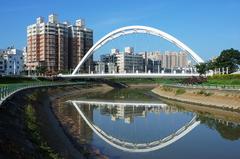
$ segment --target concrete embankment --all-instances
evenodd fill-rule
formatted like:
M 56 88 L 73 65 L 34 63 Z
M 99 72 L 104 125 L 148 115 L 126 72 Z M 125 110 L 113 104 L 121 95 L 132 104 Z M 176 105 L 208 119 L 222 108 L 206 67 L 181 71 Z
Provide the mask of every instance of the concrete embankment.
M 151 91 L 161 97 L 173 100 L 189 103 L 218 108 L 229 110 L 240 111 L 240 91 L 238 90 L 233 91 L 225 90 L 215 90 L 209 89 L 189 88 L 182 88 L 175 86 L 158 86 Z
M 75 85 L 76 86 L 63 86 L 52 88 L 46 88 L 29 89 L 17 92 L 5 101 L 0 108 L 0 158 L 37 158 L 41 159 L 46 158 L 85 158 L 75 147 L 66 135 L 58 120 L 53 112 L 51 105 L 54 99 L 66 96 L 70 96 L 72 94 L 78 95 L 84 92 L 97 89 L 102 90 L 107 86 L 103 85 L 79 86 Z M 26 110 L 30 107 L 33 113 L 29 114 Z

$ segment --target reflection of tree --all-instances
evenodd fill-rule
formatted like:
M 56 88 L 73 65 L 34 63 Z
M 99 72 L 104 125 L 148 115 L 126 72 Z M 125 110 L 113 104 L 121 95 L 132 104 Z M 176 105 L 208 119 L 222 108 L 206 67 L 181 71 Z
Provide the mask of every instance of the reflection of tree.
M 139 89 L 137 88 L 135 89 L 115 89 L 105 94 L 99 95 L 98 93 L 97 97 L 100 98 L 113 100 L 122 99 L 129 99 L 134 100 L 134 99 L 138 100 L 141 99 L 143 101 L 149 100 L 149 96 L 148 98 L 145 93 L 151 90 L 148 88 L 143 88 Z
M 209 128 L 217 130 L 223 138 L 230 140 L 236 140 L 240 139 L 240 124 L 236 124 L 229 122 L 225 121 L 221 121 L 217 119 L 215 119 L 201 115 L 199 115 L 199 119 L 202 121 L 200 122 L 206 124 Z

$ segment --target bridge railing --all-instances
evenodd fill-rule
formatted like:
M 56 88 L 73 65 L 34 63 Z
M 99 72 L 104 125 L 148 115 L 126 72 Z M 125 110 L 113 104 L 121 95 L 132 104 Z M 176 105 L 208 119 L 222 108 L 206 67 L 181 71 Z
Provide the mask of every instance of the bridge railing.
M 5 84 L 1 84 L 0 87 L 0 103 L 1 105 L 1 101 L 5 100 L 8 97 L 14 93 L 18 91 L 23 89 L 39 87 L 46 86 L 55 86 L 66 85 L 77 84 L 81 84 L 85 82 L 59 82 L 53 81 L 55 82 L 37 82 L 25 83 L 21 83 Z
M 193 88 L 212 89 L 227 90 L 240 90 L 240 85 L 234 85 L 218 84 L 179 84 L 175 85 L 167 84 L 165 85 L 174 86 L 186 88 Z

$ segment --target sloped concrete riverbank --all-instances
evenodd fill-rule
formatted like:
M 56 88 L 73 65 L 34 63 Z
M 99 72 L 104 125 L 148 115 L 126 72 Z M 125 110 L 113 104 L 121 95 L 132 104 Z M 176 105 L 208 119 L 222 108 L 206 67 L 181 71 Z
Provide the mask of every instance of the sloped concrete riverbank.
M 94 84 L 90 86 L 77 86 L 79 85 L 71 86 L 61 86 L 53 88 L 46 88 L 30 89 L 21 91 L 16 93 L 12 96 L 5 102 L 3 104 L 0 109 L 0 158 L 40 158 L 38 159 L 47 158 L 85 158 L 80 151 L 76 149 L 75 145 L 70 141 L 53 112 L 51 105 L 54 99 L 65 96 L 69 96 L 72 94 L 80 94 L 90 90 L 94 91 L 94 90 L 98 89 L 103 90 L 103 86 L 104 88 L 113 89 L 105 85 L 94 85 Z

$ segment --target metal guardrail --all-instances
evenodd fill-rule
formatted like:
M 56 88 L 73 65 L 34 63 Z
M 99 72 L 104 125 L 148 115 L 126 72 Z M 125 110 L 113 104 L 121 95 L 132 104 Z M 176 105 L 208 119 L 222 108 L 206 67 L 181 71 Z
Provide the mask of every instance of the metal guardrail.
M 163 85 L 170 86 L 178 87 L 187 88 L 197 88 L 208 89 L 212 89 L 227 90 L 240 90 L 240 85 L 227 85 L 211 84 L 165 84 Z
M 21 90 L 29 88 L 43 87 L 46 86 L 57 86 L 66 85 L 81 84 L 85 84 L 85 82 L 68 82 L 70 83 L 64 82 L 36 82 L 32 83 L 26 83 L 10 84 L 6 84 L 0 85 L 0 106 L 2 102 L 3 101 L 13 94 Z

